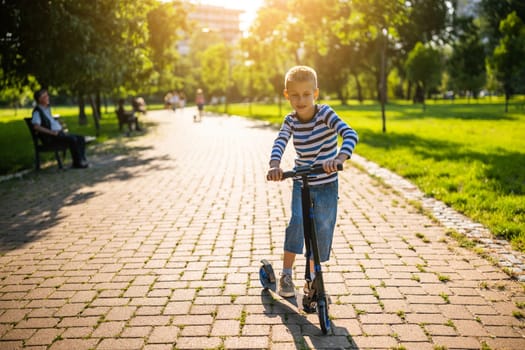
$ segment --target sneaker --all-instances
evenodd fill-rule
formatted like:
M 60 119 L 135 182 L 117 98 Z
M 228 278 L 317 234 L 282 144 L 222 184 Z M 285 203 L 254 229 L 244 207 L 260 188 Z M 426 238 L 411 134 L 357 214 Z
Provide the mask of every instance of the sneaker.
M 295 296 L 295 287 L 293 283 L 292 278 L 290 275 L 282 275 L 280 279 L 279 286 L 279 290 L 278 294 L 281 296 L 286 298 Z

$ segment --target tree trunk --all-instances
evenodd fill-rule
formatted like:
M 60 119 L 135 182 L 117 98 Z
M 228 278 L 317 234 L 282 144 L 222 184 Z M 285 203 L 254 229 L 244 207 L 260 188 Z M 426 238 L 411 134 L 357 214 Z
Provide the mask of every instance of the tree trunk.
M 357 100 L 360 102 L 358 103 L 363 103 L 363 86 L 362 88 L 361 83 L 359 80 L 359 75 L 355 72 L 351 73 L 354 77 L 355 83 L 355 87 L 357 90 Z
M 409 80 L 407 86 L 406 96 L 406 100 L 409 101 L 411 99 L 412 89 L 412 81 Z
M 381 110 L 382 118 L 382 132 L 386 134 L 386 118 L 385 107 L 387 98 L 386 97 L 387 89 L 386 84 L 387 86 L 386 71 L 386 55 L 387 41 L 387 37 L 385 34 L 383 37 L 383 46 L 381 56 L 380 83 Z
M 423 109 L 423 113 L 426 109 L 426 104 L 425 102 L 427 97 L 426 94 L 426 87 L 424 83 L 421 88 L 422 91 L 421 96 L 422 97 L 421 101 Z
M 86 125 L 87 123 L 87 117 L 85 111 L 85 102 L 83 94 L 80 91 L 78 94 L 78 98 L 79 116 L 79 125 Z
M 345 106 L 346 104 L 346 97 L 345 97 L 343 92 L 342 89 L 338 89 L 337 93 L 338 97 L 339 101 L 340 99 L 341 105 Z
M 100 122 L 99 124 L 100 117 L 96 104 L 96 98 L 94 98 L 90 93 L 89 98 L 90 103 L 92 110 L 93 118 L 95 126 L 96 135 L 97 137 L 100 136 Z
M 97 91 L 96 94 L 96 101 L 95 99 L 97 111 L 97 113 L 100 121 L 102 115 L 101 112 L 101 96 L 100 91 Z
M 278 97 L 279 103 L 278 101 L 279 107 L 279 116 L 282 116 L 282 94 L 277 95 L 280 97 Z

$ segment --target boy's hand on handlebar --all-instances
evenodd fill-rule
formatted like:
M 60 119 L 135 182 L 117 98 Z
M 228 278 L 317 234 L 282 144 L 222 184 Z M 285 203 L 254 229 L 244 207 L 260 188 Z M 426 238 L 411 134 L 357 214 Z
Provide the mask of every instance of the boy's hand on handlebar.
M 344 163 L 338 158 L 333 158 L 335 159 L 328 160 L 323 163 L 323 170 L 328 174 L 335 172 L 337 172 L 338 168 L 337 170 L 338 165 L 342 165 Z
M 267 180 L 272 181 L 281 181 L 283 178 L 283 170 L 279 167 L 272 167 L 274 168 L 270 168 L 267 174 Z

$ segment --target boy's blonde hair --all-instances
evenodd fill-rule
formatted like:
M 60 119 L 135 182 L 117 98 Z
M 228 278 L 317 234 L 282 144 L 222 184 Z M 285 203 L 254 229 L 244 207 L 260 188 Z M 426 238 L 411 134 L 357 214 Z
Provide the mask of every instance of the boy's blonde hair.
M 296 66 L 287 71 L 285 78 L 285 89 L 288 89 L 289 82 L 304 82 L 309 81 L 313 82 L 314 89 L 317 89 L 317 75 L 314 69 L 310 67 L 306 66 Z

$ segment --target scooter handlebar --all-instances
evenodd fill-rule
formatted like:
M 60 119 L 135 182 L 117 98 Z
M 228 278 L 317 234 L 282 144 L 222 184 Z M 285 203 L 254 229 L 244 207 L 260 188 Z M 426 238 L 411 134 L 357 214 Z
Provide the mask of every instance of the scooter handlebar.
M 283 175 L 283 179 L 291 178 L 291 177 L 307 175 L 314 174 L 320 174 L 325 173 L 324 169 L 323 169 L 322 165 L 316 165 L 312 166 L 302 166 L 294 168 L 294 170 L 284 172 Z M 337 167 L 337 171 L 339 171 L 343 170 L 343 165 L 338 163 Z

